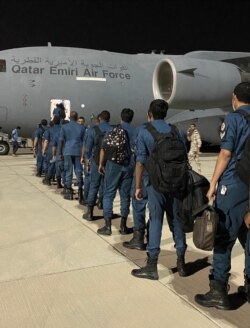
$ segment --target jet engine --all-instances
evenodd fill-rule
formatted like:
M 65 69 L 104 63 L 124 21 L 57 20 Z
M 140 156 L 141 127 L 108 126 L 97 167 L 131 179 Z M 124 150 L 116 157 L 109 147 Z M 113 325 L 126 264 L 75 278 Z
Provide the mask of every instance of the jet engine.
M 155 99 L 163 99 L 167 101 L 172 108 L 181 109 L 194 109 L 196 108 L 203 109 L 215 107 L 223 107 L 231 105 L 232 93 L 236 85 L 242 81 L 240 68 L 232 64 L 223 62 L 208 60 L 189 58 L 182 56 L 173 57 L 164 59 L 156 66 L 153 75 L 153 92 Z

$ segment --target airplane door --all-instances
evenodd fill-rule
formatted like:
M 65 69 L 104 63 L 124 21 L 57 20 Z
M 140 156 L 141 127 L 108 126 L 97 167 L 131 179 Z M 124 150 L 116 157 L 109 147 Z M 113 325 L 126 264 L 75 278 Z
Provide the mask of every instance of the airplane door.
M 64 118 L 67 120 L 69 120 L 70 116 L 70 100 L 55 99 L 51 99 L 50 102 L 50 117 L 52 121 L 53 117 L 53 111 L 56 106 L 56 104 L 61 103 L 63 103 L 64 104 L 66 117 Z

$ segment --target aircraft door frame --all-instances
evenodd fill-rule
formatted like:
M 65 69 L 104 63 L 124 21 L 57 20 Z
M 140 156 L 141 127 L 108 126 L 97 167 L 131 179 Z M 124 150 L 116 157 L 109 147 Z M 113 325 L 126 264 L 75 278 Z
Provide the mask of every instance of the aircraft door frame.
M 70 100 L 64 99 L 51 99 L 50 102 L 50 115 L 51 121 L 53 118 L 53 111 L 56 106 L 56 104 L 61 103 L 63 103 L 65 108 L 65 113 L 66 115 L 65 120 L 69 120 L 70 118 L 70 113 L 71 109 L 70 105 Z

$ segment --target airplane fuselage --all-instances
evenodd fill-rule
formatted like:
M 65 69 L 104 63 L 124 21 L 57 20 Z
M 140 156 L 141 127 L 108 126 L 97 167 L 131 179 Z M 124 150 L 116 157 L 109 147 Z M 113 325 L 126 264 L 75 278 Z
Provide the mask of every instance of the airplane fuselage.
M 129 107 L 135 111 L 134 124 L 145 122 L 149 103 L 156 98 L 166 99 L 170 106 L 168 117 L 172 123 L 182 124 L 195 120 L 200 128 L 204 140 L 211 142 L 218 141 L 218 129 L 202 129 L 202 124 L 207 125 L 207 116 L 212 122 L 214 117 L 219 123 L 230 107 L 232 91 L 235 85 L 244 80 L 249 80 L 249 54 L 243 53 L 217 52 L 192 52 L 185 55 L 143 54 L 133 55 L 86 49 L 47 46 L 49 47 L 36 47 L 20 48 L 0 51 L 0 124 L 5 132 L 9 133 L 17 125 L 21 126 L 21 135 L 29 138 L 42 118 L 51 119 L 51 112 L 52 100 L 67 100 L 70 104 L 70 108 L 86 118 L 87 124 L 91 124 L 91 118 L 98 115 L 102 110 L 109 110 L 111 114 L 111 120 L 113 124 L 120 122 L 120 113 L 122 108 Z M 209 108 L 216 108 L 213 112 Z

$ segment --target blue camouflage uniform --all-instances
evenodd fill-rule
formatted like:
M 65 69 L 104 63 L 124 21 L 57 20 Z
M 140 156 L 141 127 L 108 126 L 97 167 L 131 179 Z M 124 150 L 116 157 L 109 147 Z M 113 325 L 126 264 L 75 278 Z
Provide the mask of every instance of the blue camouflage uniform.
M 116 195 L 117 190 L 119 190 L 120 198 L 120 209 L 121 217 L 125 218 L 129 215 L 130 202 L 131 184 L 132 184 L 134 168 L 135 164 L 133 156 L 131 156 L 129 162 L 122 164 L 118 164 L 114 161 L 108 160 L 105 166 L 104 185 L 104 189 L 105 191 L 103 199 L 103 212 L 104 218 L 113 218 L 113 202 Z M 128 140 L 130 149 L 133 149 L 133 140 L 134 128 L 128 123 L 122 121 L 121 126 L 126 132 L 128 137 Z
M 44 164 L 44 158 L 42 152 L 42 146 L 44 134 L 48 127 L 43 125 L 39 127 L 34 131 L 34 139 L 38 138 L 37 139 L 38 141 L 36 151 L 36 155 L 37 159 L 36 161 L 37 167 L 37 171 L 40 175 L 42 172 L 42 171 L 46 171 L 46 167 Z
M 183 231 L 178 218 L 178 214 L 179 200 L 175 197 L 157 192 L 150 183 L 148 178 L 144 176 L 144 181 L 146 185 L 148 196 L 148 206 L 150 214 L 149 233 L 149 238 L 147 246 L 147 250 L 151 259 L 157 259 L 160 252 L 160 248 L 162 229 L 163 219 L 165 211 L 166 211 L 169 227 L 172 233 L 176 248 L 177 256 L 181 256 L 184 255 L 187 247 L 185 234 Z M 148 130 L 145 127 L 140 130 L 136 143 L 136 161 L 144 165 L 149 155 L 154 150 L 154 139 Z M 167 133 L 171 131 L 170 125 L 163 120 L 159 119 L 151 122 L 158 132 L 163 133 Z
M 63 124 L 61 127 L 59 140 L 64 142 L 63 155 L 64 160 L 65 180 L 65 187 L 70 190 L 72 185 L 73 171 L 73 167 L 75 172 L 78 188 L 82 188 L 83 185 L 82 166 L 80 162 L 81 158 L 81 153 L 85 131 L 85 127 L 81 125 L 74 121 L 71 121 L 67 124 Z
M 142 199 L 138 200 L 136 199 L 135 194 L 136 183 L 135 180 L 135 175 L 134 175 L 132 183 L 131 192 L 132 205 L 133 213 L 134 231 L 145 230 L 146 226 L 146 209 L 148 201 L 148 197 L 147 190 L 145 183 L 145 177 L 147 182 L 148 180 L 147 173 L 144 169 L 144 171 L 142 179 Z M 135 129 L 134 138 L 134 143 L 136 146 L 138 134 L 140 130 L 140 129 L 144 128 L 144 124 L 140 126 Z M 136 149 L 134 149 L 136 155 Z M 136 162 L 136 157 L 135 160 Z
M 103 181 L 103 177 L 98 171 L 98 163 L 95 162 L 95 160 L 92 160 L 91 165 L 90 180 L 90 184 L 88 196 L 87 200 L 88 206 L 94 206 L 96 202 L 97 196 L 98 191 L 100 186 Z M 85 154 L 86 160 L 91 160 L 96 143 L 97 135 L 95 130 L 94 127 L 93 127 L 88 130 L 88 135 L 85 146 L 86 150 Z M 103 122 L 98 125 L 98 126 L 102 132 L 106 133 L 112 129 L 111 125 L 107 122 Z M 98 196 L 101 198 L 104 196 L 100 195 Z
M 231 266 L 231 252 L 237 238 L 245 250 L 245 274 L 250 279 L 250 256 L 248 251 L 248 247 L 244 247 L 250 243 L 247 239 L 247 228 L 243 220 L 243 217 L 246 211 L 248 200 L 248 187 L 235 173 L 235 166 L 237 161 L 240 157 L 243 149 L 245 140 L 250 132 L 250 129 L 246 120 L 241 114 L 236 112 L 227 115 L 224 122 L 221 127 L 221 149 L 229 150 L 232 154 L 231 158 L 226 169 L 223 173 L 218 182 L 215 205 L 218 210 L 219 216 L 219 222 L 213 255 L 213 273 L 214 279 L 223 282 L 227 282 L 230 274 L 229 273 Z M 238 108 L 245 111 L 250 115 L 250 106 L 245 105 Z
M 47 167 L 48 167 L 46 176 L 49 180 L 50 179 L 53 177 L 55 170 L 55 163 L 50 163 L 50 162 L 52 158 L 52 148 L 54 139 L 56 135 L 59 135 L 61 127 L 60 125 L 56 124 L 51 127 L 47 129 L 44 133 L 44 140 L 47 140 L 48 142 L 48 147 L 46 153 L 46 157 Z

